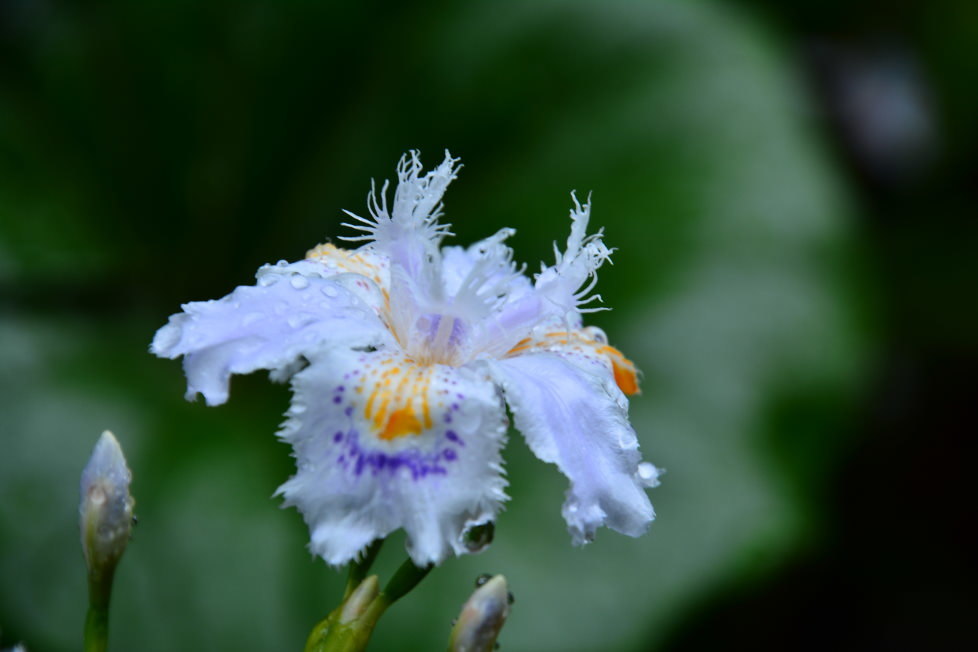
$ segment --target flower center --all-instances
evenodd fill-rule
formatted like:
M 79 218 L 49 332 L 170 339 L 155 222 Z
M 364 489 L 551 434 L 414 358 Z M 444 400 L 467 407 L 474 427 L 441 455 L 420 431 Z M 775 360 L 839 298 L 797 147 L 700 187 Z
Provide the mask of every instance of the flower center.
M 422 364 L 441 364 L 456 366 L 464 362 L 464 345 L 470 329 L 466 320 L 451 314 L 427 313 L 416 318 L 406 351 Z

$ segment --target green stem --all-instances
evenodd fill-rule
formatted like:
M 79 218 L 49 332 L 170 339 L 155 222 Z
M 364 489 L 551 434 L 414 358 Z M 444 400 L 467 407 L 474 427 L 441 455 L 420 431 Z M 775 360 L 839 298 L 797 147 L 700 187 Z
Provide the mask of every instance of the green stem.
M 107 649 L 108 627 L 108 610 L 100 609 L 90 605 L 87 613 L 84 634 L 84 652 L 105 652 Z
M 369 545 L 360 561 L 351 562 L 347 584 L 344 592 L 343 601 L 345 602 L 356 588 L 364 579 L 372 566 L 385 539 L 378 539 Z
M 405 561 L 387 584 L 382 592 L 377 593 L 375 575 L 354 584 L 355 578 L 365 575 L 378 550 L 369 550 L 362 561 L 351 568 L 350 577 L 343 601 L 329 616 L 314 627 L 306 643 L 305 652 L 362 652 L 366 647 L 377 623 L 385 611 L 396 601 L 415 588 L 434 566 L 418 567 L 409 560 Z M 375 597 L 364 593 L 364 588 L 369 586 Z M 370 601 L 359 602 L 365 598 Z
M 424 567 L 418 567 L 408 558 L 399 568 L 385 587 L 381 596 L 386 598 L 389 606 L 415 588 L 427 575 L 434 566 L 430 564 Z
M 89 573 L 88 579 L 89 587 L 89 605 L 86 617 L 84 632 L 84 652 L 107 652 L 108 633 L 109 604 L 114 573 L 114 567 L 110 567 L 105 573 Z

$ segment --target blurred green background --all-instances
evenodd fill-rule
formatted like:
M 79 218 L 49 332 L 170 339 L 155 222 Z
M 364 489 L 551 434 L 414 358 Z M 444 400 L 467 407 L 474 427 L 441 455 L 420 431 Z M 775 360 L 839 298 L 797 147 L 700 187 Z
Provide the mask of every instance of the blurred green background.
M 269 261 L 300 258 L 315 243 L 340 235 L 341 207 L 361 212 L 370 177 L 389 178 L 402 151 L 418 147 L 429 166 L 448 148 L 466 164 L 447 197 L 447 217 L 462 244 L 513 225 L 517 257 L 534 269 L 568 230 L 569 190 L 593 191 L 594 221 L 618 250 L 597 288 L 614 310 L 593 317 L 644 372 L 643 392 L 631 405 L 646 458 L 669 471 L 651 497 L 659 515 L 648 535 L 635 541 L 605 530 L 585 549 L 572 549 L 559 512 L 566 481 L 513 436 L 506 452 L 511 498 L 488 553 L 447 562 L 380 622 L 374 650 L 442 650 L 452 620 L 480 572 L 505 573 L 517 600 L 501 640 L 502 650 L 960 649 L 975 641 L 975 532 L 963 498 L 972 494 L 978 342 L 974 88 L 978 73 L 978 10 L 969 2 L 526 2 L 522 3 L 76 2 L 0 0 L 0 647 L 24 640 L 32 651 L 78 649 L 85 605 L 84 570 L 77 538 L 77 478 L 101 429 L 113 429 L 130 457 L 139 522 L 116 581 L 111 636 L 114 650 L 294 650 L 339 597 L 343 577 L 304 550 L 308 532 L 295 510 L 279 510 L 271 493 L 293 470 L 287 447 L 273 439 L 289 394 L 260 374 L 235 379 L 231 402 L 217 409 L 184 402 L 180 366 L 146 353 L 153 332 L 185 301 L 221 297 Z M 386 574 L 403 558 L 399 536 L 380 557 Z

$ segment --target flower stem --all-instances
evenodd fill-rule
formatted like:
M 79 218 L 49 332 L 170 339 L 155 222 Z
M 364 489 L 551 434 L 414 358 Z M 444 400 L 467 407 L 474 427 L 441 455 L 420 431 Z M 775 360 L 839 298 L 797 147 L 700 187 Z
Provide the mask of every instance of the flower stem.
M 376 556 L 379 543 L 369 549 L 362 561 L 351 567 L 349 580 L 342 603 L 323 620 L 314 627 L 306 643 L 305 652 L 360 652 L 365 649 L 376 625 L 383 613 L 396 601 L 415 588 L 427 575 L 433 566 L 416 567 L 410 559 L 404 562 L 381 592 L 376 575 L 369 576 L 354 584 L 355 580 L 365 574 Z
M 104 609 L 98 609 L 90 604 L 86 618 L 84 636 L 84 652 L 105 652 L 107 648 L 108 622 L 108 611 Z
M 427 575 L 434 566 L 430 564 L 424 567 L 415 566 L 409 558 L 399 568 L 385 587 L 381 595 L 386 597 L 388 604 L 391 604 L 405 595 L 416 587 Z
M 103 652 L 107 651 L 109 604 L 114 573 L 114 567 L 109 567 L 100 572 L 90 572 L 88 577 L 89 589 L 89 605 L 86 617 L 84 632 L 84 652 Z
M 385 539 L 378 539 L 371 543 L 368 547 L 359 561 L 355 561 L 350 564 L 350 569 L 347 584 L 344 592 L 343 601 L 345 602 L 364 579 L 372 566 Z

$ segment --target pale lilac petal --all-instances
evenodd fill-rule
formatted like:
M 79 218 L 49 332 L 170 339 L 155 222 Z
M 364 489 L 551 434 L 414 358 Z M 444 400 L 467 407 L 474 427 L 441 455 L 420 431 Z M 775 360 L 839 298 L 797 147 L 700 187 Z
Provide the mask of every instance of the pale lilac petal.
M 311 550 L 333 565 L 345 564 L 370 543 L 402 527 L 406 532 L 408 552 L 416 564 L 438 563 L 451 554 L 468 552 L 463 535 L 469 528 L 494 520 L 505 497 L 500 452 L 506 433 L 505 414 L 501 398 L 486 373 L 469 367 L 420 366 L 398 351 L 380 350 L 369 353 L 332 349 L 312 359 L 310 365 L 293 377 L 294 400 L 279 436 L 294 446 L 298 472 L 278 490 L 287 505 L 298 507 L 311 531 Z
M 409 156 L 403 156 L 397 167 L 398 179 L 392 208 L 388 210 L 386 181 L 378 195 L 373 184 L 368 197 L 369 219 L 346 211 L 355 221 L 345 225 L 362 232 L 362 235 L 342 238 L 347 240 L 368 242 L 379 252 L 390 259 L 392 266 L 397 266 L 418 282 L 432 272 L 437 272 L 437 265 L 432 265 L 432 258 L 438 258 L 438 246 L 442 238 L 449 233 L 449 226 L 437 222 L 442 212 L 442 198 L 448 186 L 456 177 L 458 159 L 453 159 L 447 150 L 440 166 L 424 174 L 418 151 L 411 151 Z
M 445 304 L 450 306 L 454 314 L 463 316 L 466 324 L 467 340 L 466 350 L 469 357 L 500 357 L 530 333 L 541 317 L 540 300 L 531 282 L 513 262 L 511 249 L 502 243 L 516 231 L 507 228 L 468 247 L 446 247 L 442 249 L 442 275 L 447 297 Z
M 326 346 L 352 347 L 375 346 L 390 341 L 390 336 L 374 309 L 365 299 L 371 295 L 366 291 L 356 294 L 351 288 L 351 273 L 326 278 L 325 267 L 315 261 L 303 261 L 291 265 L 271 266 L 261 269 L 257 286 L 241 286 L 220 300 L 187 303 L 183 306 L 184 312 L 171 316 L 169 322 L 158 331 L 150 350 L 160 357 L 175 358 L 182 355 L 188 383 L 187 398 L 191 399 L 201 392 L 209 406 L 227 401 L 230 374 L 246 374 L 261 368 L 271 370 L 275 379 L 284 380 L 302 366 L 302 358 Z
M 556 260 L 553 266 L 544 268 L 535 278 L 535 287 L 547 307 L 549 318 L 567 322 L 576 326 L 580 324 L 580 313 L 591 312 L 603 309 L 599 307 L 583 307 L 601 298 L 591 293 L 597 281 L 597 269 L 610 258 L 612 252 L 603 242 L 602 229 L 590 235 L 586 233 L 590 217 L 590 197 L 583 207 L 572 192 L 574 207 L 570 212 L 572 227 L 563 252 L 554 246 Z
M 505 228 L 492 235 L 466 248 L 456 246 L 442 247 L 442 276 L 447 296 L 465 295 L 464 286 L 472 283 L 472 277 L 476 277 L 480 286 L 498 291 L 500 300 L 498 305 L 505 305 L 514 301 L 532 291 L 533 286 L 527 277 L 518 271 L 512 261 L 513 251 L 503 242 L 516 233 L 515 229 Z
M 655 484 L 647 465 L 642 465 L 636 437 L 627 417 L 627 400 L 615 383 L 610 363 L 600 356 L 568 350 L 560 352 L 533 352 L 491 363 L 493 376 L 503 388 L 517 428 L 522 432 L 532 451 L 543 461 L 554 463 L 571 481 L 563 509 L 574 543 L 581 544 L 592 539 L 598 526 L 606 526 L 630 536 L 642 535 L 655 515 L 644 488 Z

